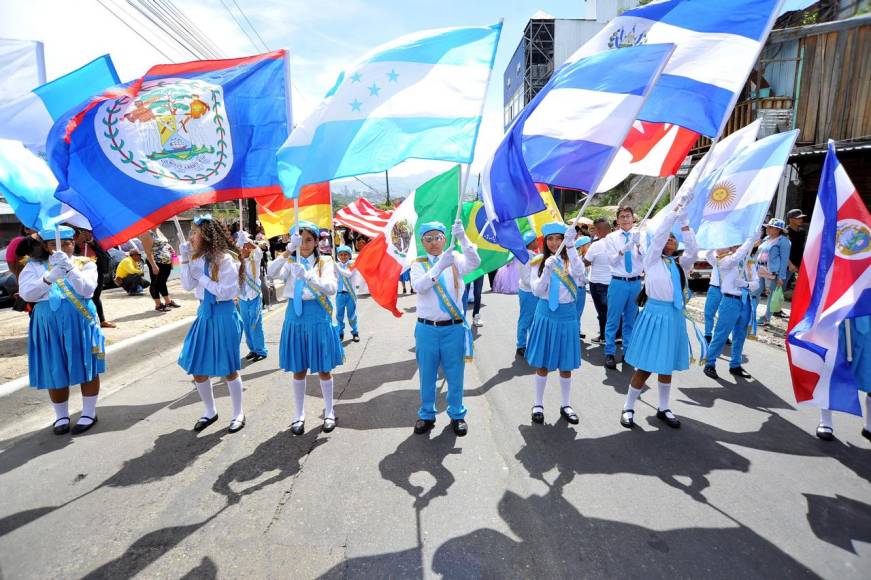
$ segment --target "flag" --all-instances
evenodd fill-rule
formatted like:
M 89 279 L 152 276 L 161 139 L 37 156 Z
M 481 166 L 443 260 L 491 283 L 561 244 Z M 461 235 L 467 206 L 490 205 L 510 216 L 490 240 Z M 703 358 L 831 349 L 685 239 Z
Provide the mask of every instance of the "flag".
M 643 228 L 646 232 L 645 243 L 649 242 L 664 217 L 672 212 L 676 199 L 693 190 L 696 185 L 703 179 L 721 168 L 737 153 L 755 142 L 761 125 L 761 120 L 756 120 L 745 127 L 720 140 L 691 170 L 674 199 L 644 224 Z M 676 223 L 672 232 L 678 240 L 682 241 L 681 225 Z
M 652 43 L 671 42 L 676 48 L 659 81 L 637 117 L 642 123 L 630 132 L 598 191 L 608 191 L 632 173 L 655 176 L 674 175 L 700 133 L 715 138 L 728 118 L 779 12 L 780 0 L 664 0 L 626 11 L 612 20 L 567 60 L 573 62 L 602 51 Z
M 871 215 L 835 154 L 834 142 L 830 140 L 795 291 L 787 334 L 787 349 L 793 386 L 797 402 L 858 415 L 862 414 L 857 391 L 857 379 L 853 376 L 843 343 L 839 344 L 839 325 L 846 319 L 871 316 Z
M 20 222 L 27 227 L 35 230 L 50 229 L 58 223 L 70 223 L 75 226 L 90 229 L 90 224 L 80 215 L 54 198 L 57 181 L 45 161 L 24 147 L 20 142 L 0 139 L 0 192 L 12 208 Z
M 722 167 L 701 179 L 694 189 L 695 196 L 688 208 L 690 226 L 695 230 L 699 249 L 718 249 L 740 244 L 755 234 L 766 215 L 799 131 L 794 130 L 769 136 L 740 149 Z
M 295 197 L 302 185 L 344 177 L 383 171 L 408 158 L 429 159 L 471 163 L 481 118 L 483 101 L 495 57 L 501 25 L 441 29 L 420 32 L 401 37 L 370 52 L 341 74 L 318 108 L 295 129 L 279 152 L 278 168 L 282 186 L 287 197 Z
M 37 41 L 21 40 L 0 38 L 0 79 L 4 80 L 0 86 L 0 104 L 19 97 L 36 87 L 46 83 L 44 59 L 43 43 Z
M 369 238 L 374 238 L 382 231 L 387 224 L 392 214 L 392 210 L 388 211 L 379 209 L 372 204 L 365 198 L 359 198 L 352 203 L 336 212 L 335 219 L 336 223 L 343 225 L 354 231 L 359 233 Z
M 529 227 L 534 231 L 537 237 L 541 237 L 542 233 L 541 229 L 544 224 L 555 222 L 562 222 L 563 218 L 548 186 L 544 184 L 535 184 L 545 205 L 545 209 L 524 219 L 528 220 Z M 525 231 L 522 226 L 520 231 Z M 525 245 L 524 247 L 524 255 L 525 253 Z
M 274 156 L 288 132 L 289 101 L 286 95 L 286 54 L 283 50 L 244 58 L 153 66 L 145 76 L 122 88 L 106 92 L 90 101 L 83 110 L 74 110 L 56 122 L 49 137 L 50 165 L 60 183 L 56 197 L 86 215 L 93 226 L 94 236 L 104 248 L 117 245 L 183 211 L 204 204 L 280 193 Z
M 489 219 L 496 221 L 504 221 L 533 214 L 546 209 L 534 182 L 538 182 L 589 191 L 598 183 L 631 126 L 673 49 L 671 44 L 641 46 L 598 54 L 561 67 L 515 120 L 482 173 L 482 197 Z
M 40 152 L 45 150 L 47 137 L 54 123 L 69 110 L 108 88 L 120 83 L 110 56 L 104 55 L 78 69 L 52 81 L 33 88 L 11 100 L 0 103 L 0 138 L 20 141 L 35 151 Z
M 469 283 L 486 274 L 496 270 L 509 262 L 512 257 L 512 253 L 502 247 L 494 232 L 486 228 L 487 222 L 486 214 L 481 201 L 473 201 L 463 203 L 462 218 L 468 240 L 477 246 L 478 252 L 481 262 L 478 268 L 464 275 L 463 279 L 465 283 Z M 522 237 L 514 222 L 509 222 L 517 232 L 517 236 L 522 247 Z
M 258 218 L 262 225 L 267 238 L 288 234 L 291 227 L 295 221 L 294 201 L 287 199 L 281 192 L 270 196 L 257 198 L 258 210 Z M 299 215 L 300 220 L 312 222 L 322 229 L 332 229 L 331 216 L 332 216 L 330 183 L 324 183 L 308 185 L 304 187 L 298 200 Z
M 394 211 L 381 233 L 365 246 L 355 261 L 356 268 L 365 279 L 373 299 L 380 305 L 398 317 L 402 314 L 396 309 L 399 278 L 403 270 L 409 268 L 419 253 L 424 252 L 417 235 L 415 224 L 437 220 L 446 226 L 446 249 L 452 246 L 451 227 L 456 218 L 459 196 L 460 166 L 455 167 L 431 179 L 412 192 Z

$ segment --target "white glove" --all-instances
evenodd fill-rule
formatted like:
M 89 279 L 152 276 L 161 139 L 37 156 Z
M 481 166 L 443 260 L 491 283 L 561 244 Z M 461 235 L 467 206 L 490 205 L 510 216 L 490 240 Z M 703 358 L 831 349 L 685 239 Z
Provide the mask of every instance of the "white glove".
M 68 255 L 61 251 L 55 251 L 49 258 L 49 262 L 50 266 L 55 267 L 61 267 L 62 270 L 67 271 L 72 270 L 72 263 Z
M 739 288 L 746 288 L 749 286 L 748 282 L 744 280 L 739 278 L 736 282 L 736 287 Z
M 302 241 L 301 236 L 297 233 L 295 233 L 290 236 L 290 240 L 287 246 L 287 251 L 293 253 L 296 249 L 300 247 Z
M 298 263 L 292 263 L 290 266 L 290 271 L 292 276 L 297 279 L 304 279 L 305 277 L 306 271 L 303 265 Z
M 454 253 L 449 250 L 442 254 L 437 263 L 436 267 L 439 273 L 440 273 L 447 269 L 454 264 Z
M 455 240 L 461 243 L 461 244 L 467 240 L 466 234 L 461 220 L 455 220 L 457 221 L 453 224 L 451 232 Z
M 571 225 L 567 227 L 565 232 L 564 237 L 566 247 L 573 247 L 574 243 L 577 238 L 577 231 L 574 226 Z
M 61 279 L 65 277 L 66 273 L 62 266 L 56 266 L 49 270 L 45 276 L 47 281 L 52 282 Z
M 638 228 L 634 228 L 631 233 L 631 243 L 636 245 L 640 243 L 640 231 Z
M 554 270 L 558 262 L 558 260 L 557 256 L 551 256 L 545 260 L 545 264 L 544 265 L 546 269 L 550 271 Z
M 192 254 L 192 246 L 189 242 L 185 241 L 180 244 L 179 249 L 179 256 L 182 261 L 190 261 Z

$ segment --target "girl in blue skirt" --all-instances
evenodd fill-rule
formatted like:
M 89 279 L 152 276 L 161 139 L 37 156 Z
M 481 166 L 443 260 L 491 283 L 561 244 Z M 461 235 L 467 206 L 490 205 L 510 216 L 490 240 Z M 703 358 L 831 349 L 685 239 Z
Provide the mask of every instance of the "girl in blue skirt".
M 73 258 L 74 230 L 63 225 L 59 228 L 61 248 L 56 250 L 55 229 L 40 231 L 41 240 L 26 237 L 19 245 L 15 254 L 27 262 L 19 276 L 19 295 L 26 302 L 34 303 L 29 326 L 28 353 L 29 375 L 31 386 L 38 389 L 47 389 L 55 411 L 54 433 L 60 435 L 70 432 L 70 422 L 68 409 L 69 387 L 75 384 L 81 384 L 83 411 L 72 432 L 78 434 L 87 431 L 97 422 L 96 407 L 100 386 L 99 374 L 105 372 L 104 348 L 105 344 L 95 306 L 91 298 L 99 282 L 95 261 L 85 258 Z
M 570 405 L 571 371 L 580 367 L 579 320 L 577 306 L 578 289 L 585 285 L 584 263 L 574 247 L 576 228 L 555 221 L 541 227 L 544 240 L 543 260 L 531 275 L 532 292 L 538 298 L 526 352 L 527 362 L 537 370 L 534 379 L 535 399 L 531 417 L 532 421 L 540 424 L 544 422 L 543 399 L 548 373 L 554 370 L 559 370 L 562 397 L 561 416 L 572 424 L 579 424 L 579 418 Z M 559 256 L 554 255 L 564 238 L 566 243 Z
M 680 422 L 669 408 L 672 373 L 689 369 L 689 343 L 684 312 L 687 297 L 686 288 L 687 274 L 695 261 L 697 250 L 695 238 L 682 209 L 689 203 L 689 196 L 683 196 L 675 205 L 676 211 L 669 212 L 659 225 L 643 257 L 645 275 L 644 288 L 645 303 L 635 323 L 630 343 L 624 359 L 636 369 L 631 379 L 620 422 L 626 428 L 634 428 L 634 406 L 648 377 L 653 373 L 658 373 L 659 406 L 656 416 L 672 428 L 679 428 Z M 682 221 L 682 235 L 685 246 L 684 254 L 679 258 L 674 258 L 679 242 L 671 232 L 674 223 L 679 217 Z
M 243 405 L 243 385 L 239 373 L 241 362 L 239 347 L 242 337 L 242 321 L 233 301 L 238 295 L 242 283 L 239 263 L 230 252 L 233 242 L 224 225 L 207 214 L 194 218 L 189 240 L 180 245 L 181 281 L 186 292 L 193 290 L 200 303 L 196 319 L 187 334 L 177 363 L 192 377 L 205 407 L 204 415 L 195 423 L 194 431 L 201 431 L 216 421 L 218 416 L 210 377 L 225 377 L 232 404 L 232 416 L 228 431 L 233 434 L 246 426 Z
M 296 411 L 290 430 L 296 436 L 304 433 L 305 414 L 304 410 L 306 374 L 309 370 L 318 373 L 324 402 L 324 432 L 331 432 L 337 424 L 333 406 L 333 382 L 331 371 L 343 362 L 344 352 L 333 322 L 333 305 L 331 298 L 337 293 L 337 277 L 334 263 L 329 256 L 321 255 L 317 247 L 318 229 L 312 222 L 300 221 L 298 234 L 292 234 L 286 251 L 269 264 L 268 274 L 271 278 L 284 280 L 284 297 L 288 299 L 285 319 L 281 334 L 279 360 L 280 366 L 284 371 L 293 373 L 293 383 Z M 293 254 L 298 248 L 300 260 Z

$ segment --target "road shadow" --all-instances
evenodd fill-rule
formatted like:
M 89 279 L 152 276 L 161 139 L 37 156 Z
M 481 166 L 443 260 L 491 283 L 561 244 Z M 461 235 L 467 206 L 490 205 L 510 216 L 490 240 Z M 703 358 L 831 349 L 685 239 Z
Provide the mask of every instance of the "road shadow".
M 753 409 L 766 411 L 771 409 L 786 410 L 791 410 L 795 408 L 773 392 L 764 384 L 756 380 L 748 380 L 735 377 L 735 382 L 731 382 L 722 378 L 717 382 L 707 377 L 702 379 L 716 386 L 692 387 L 681 387 L 677 389 L 687 398 L 681 401 L 687 405 L 705 408 L 712 408 L 717 401 L 729 402 Z
M 446 496 L 449 489 L 455 482 L 454 476 L 444 464 L 448 455 L 462 455 L 462 449 L 456 446 L 457 438 L 450 426 L 446 425 L 438 435 L 431 437 L 432 432 L 423 436 L 412 432 L 393 452 L 382 459 L 378 465 L 382 478 L 392 483 L 409 494 L 414 500 L 415 509 L 421 510 L 437 497 Z M 412 475 L 419 472 L 426 472 L 434 478 L 435 484 L 428 490 L 410 483 Z
M 510 366 L 498 370 L 493 376 L 476 388 L 470 389 L 468 388 L 464 389 L 464 397 L 482 396 L 495 387 L 508 382 L 515 378 L 522 376 L 532 376 L 534 369 L 527 364 L 526 359 L 515 355 Z
M 336 401 L 335 412 L 339 420 L 342 429 L 369 430 L 376 429 L 407 428 L 411 430 L 417 418 L 417 412 L 420 406 L 419 390 L 416 388 L 391 391 L 380 394 L 367 401 L 355 402 L 348 402 Z M 445 410 L 446 406 L 444 400 L 444 388 L 437 399 L 437 408 Z
M 341 400 L 350 400 L 357 399 L 389 382 L 404 382 L 411 381 L 418 372 L 418 365 L 415 358 L 398 362 L 373 365 L 333 374 L 335 392 L 341 392 Z
M 811 529 L 817 538 L 852 553 L 857 554 L 853 542 L 860 542 L 871 543 L 871 505 L 839 495 L 829 497 L 811 494 L 804 494 L 808 504 L 807 519 Z
M 168 313 L 164 312 L 154 311 L 152 306 L 148 310 L 134 314 L 131 314 L 111 319 L 115 323 L 122 323 L 136 321 L 151 318 L 155 318 L 163 316 Z
M 215 563 L 208 557 L 204 557 L 199 565 L 191 570 L 183 576 L 180 577 L 180 580 L 212 580 L 218 577 L 218 569 Z

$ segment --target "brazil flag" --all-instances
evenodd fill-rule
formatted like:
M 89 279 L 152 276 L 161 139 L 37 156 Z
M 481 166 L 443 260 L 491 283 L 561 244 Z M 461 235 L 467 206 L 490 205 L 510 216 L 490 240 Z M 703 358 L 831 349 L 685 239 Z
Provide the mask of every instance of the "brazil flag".
M 511 260 L 512 254 L 504 248 L 496 244 L 496 239 L 492 229 L 486 229 L 482 235 L 486 221 L 486 213 L 481 200 L 463 203 L 462 219 L 469 241 L 477 246 L 481 262 L 479 268 L 465 275 L 464 282 L 468 283 L 483 275 L 496 270 Z

